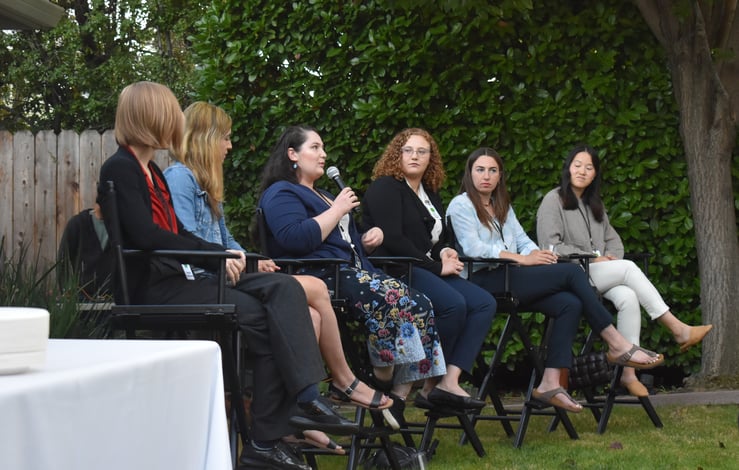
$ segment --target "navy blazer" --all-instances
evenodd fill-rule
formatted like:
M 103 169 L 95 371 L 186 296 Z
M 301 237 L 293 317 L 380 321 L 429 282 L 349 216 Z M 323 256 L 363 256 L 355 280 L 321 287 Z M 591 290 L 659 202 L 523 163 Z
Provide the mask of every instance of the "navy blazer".
M 276 258 L 284 257 L 297 258 L 337 258 L 353 260 L 352 246 L 342 238 L 338 225 L 333 229 L 325 240 L 322 240 L 320 226 L 313 218 L 327 210 L 329 206 L 326 202 L 308 187 L 286 181 L 278 181 L 268 187 L 260 198 L 259 206 L 263 211 L 268 230 L 266 245 L 268 251 L 267 255 Z M 361 243 L 361 236 L 350 214 L 350 223 L 349 232 L 356 251 L 360 258 L 362 267 L 369 271 L 377 271 L 367 258 Z M 326 191 L 318 190 L 329 199 L 333 201 L 333 196 Z
M 363 201 L 363 224 L 368 227 L 377 226 L 384 231 L 384 242 L 374 253 L 379 256 L 410 256 L 424 260 L 419 266 L 438 275 L 441 274 L 440 250 L 446 247 L 451 247 L 451 234 L 446 225 L 445 215 L 441 199 L 438 193 L 425 189 L 430 201 L 440 215 L 443 226 L 439 241 L 433 245 L 431 239 L 431 233 L 435 220 L 429 213 L 424 204 L 404 180 L 400 181 L 390 176 L 383 176 L 371 183 L 366 192 Z

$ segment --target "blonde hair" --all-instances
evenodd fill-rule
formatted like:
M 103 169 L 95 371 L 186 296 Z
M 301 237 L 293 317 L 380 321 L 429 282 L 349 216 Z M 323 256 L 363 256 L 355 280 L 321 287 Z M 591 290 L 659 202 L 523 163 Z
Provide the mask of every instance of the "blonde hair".
M 140 145 L 159 149 L 176 148 L 181 145 L 184 129 L 184 117 L 178 101 L 169 88 L 161 84 L 145 81 L 141 81 L 126 86 L 119 96 L 115 120 L 115 133 L 116 141 L 121 145 Z
M 445 178 L 445 173 L 438 146 L 430 133 L 425 130 L 417 128 L 409 128 L 402 131 L 395 136 L 387 146 L 381 157 L 376 163 L 373 169 L 372 180 L 376 179 L 383 176 L 392 176 L 401 181 L 405 178 L 402 169 L 402 149 L 411 136 L 416 135 L 422 137 L 429 142 L 430 148 L 429 164 L 423 176 L 422 181 L 424 187 L 428 188 L 435 192 L 439 190 Z
M 231 130 L 232 120 L 222 108 L 202 101 L 197 101 L 184 110 L 186 124 L 183 142 L 181 147 L 177 154 L 177 158 L 192 171 L 198 184 L 208 194 L 208 203 L 214 219 L 220 218 L 222 214 L 221 204 L 224 198 L 223 165 L 220 153 L 221 142 Z

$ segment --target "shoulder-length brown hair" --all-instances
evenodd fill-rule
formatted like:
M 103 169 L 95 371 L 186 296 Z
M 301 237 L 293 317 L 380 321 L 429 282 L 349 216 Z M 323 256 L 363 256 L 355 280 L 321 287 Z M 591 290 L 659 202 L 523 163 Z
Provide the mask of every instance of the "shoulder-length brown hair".
M 428 131 L 418 128 L 408 128 L 395 135 L 384 151 L 382 155 L 375 165 L 373 171 L 372 178 L 373 180 L 383 176 L 392 176 L 399 180 L 404 180 L 404 175 L 402 169 L 402 149 L 411 136 L 416 135 L 421 136 L 429 142 L 430 147 L 429 164 L 423 176 L 422 181 L 424 187 L 436 192 L 440 189 L 446 176 L 437 143 Z
M 121 145 L 137 145 L 146 146 L 157 149 L 180 148 L 184 131 L 184 117 L 178 100 L 167 86 L 158 83 L 143 81 L 128 85 L 124 88 L 119 97 L 116 111 L 115 124 L 115 133 L 116 141 Z
M 221 204 L 224 198 L 223 165 L 220 153 L 220 146 L 222 142 L 228 135 L 232 126 L 232 120 L 222 108 L 206 102 L 199 101 L 190 105 L 184 112 L 186 124 L 183 145 L 178 153 L 177 158 L 192 171 L 199 186 L 207 193 L 210 210 L 216 220 L 221 216 Z
M 479 220 L 492 231 L 493 229 L 493 219 L 486 210 L 472 180 L 472 169 L 476 161 L 483 156 L 488 156 L 493 158 L 497 162 L 500 176 L 498 184 L 491 194 L 491 203 L 493 210 L 494 216 L 502 226 L 505 222 L 507 218 L 507 214 L 510 207 L 510 198 L 505 181 L 505 175 L 502 158 L 496 150 L 488 147 L 482 147 L 473 151 L 469 156 L 465 165 L 465 169 L 459 193 L 466 192 L 474 207 Z

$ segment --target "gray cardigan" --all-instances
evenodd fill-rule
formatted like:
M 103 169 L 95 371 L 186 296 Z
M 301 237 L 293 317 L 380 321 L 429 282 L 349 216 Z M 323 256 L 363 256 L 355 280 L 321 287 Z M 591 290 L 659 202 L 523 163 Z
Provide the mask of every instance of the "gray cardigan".
M 559 188 L 555 188 L 544 196 L 537 212 L 537 235 L 539 246 L 554 245 L 558 255 L 564 255 L 590 253 L 597 251 L 602 255 L 609 254 L 623 259 L 624 249 L 622 241 L 617 233 L 610 223 L 605 210 L 602 223 L 596 221 L 589 207 L 578 201 L 580 210 L 564 210 L 558 192 Z M 590 236 L 588 229 L 587 219 L 590 225 Z M 592 247 L 589 239 L 592 235 Z

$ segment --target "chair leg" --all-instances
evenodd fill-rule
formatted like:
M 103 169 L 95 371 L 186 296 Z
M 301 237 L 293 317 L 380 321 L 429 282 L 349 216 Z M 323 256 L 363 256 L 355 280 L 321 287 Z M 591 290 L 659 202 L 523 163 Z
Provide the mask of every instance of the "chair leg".
M 655 427 L 662 428 L 663 424 L 660 419 L 655 410 L 649 398 L 650 397 L 639 397 L 639 401 L 643 408 L 650 418 Z
M 231 395 L 231 407 L 230 414 L 232 431 L 231 429 L 232 437 L 238 434 L 241 438 L 242 446 L 246 446 L 249 440 L 248 433 L 248 426 L 244 404 L 238 365 L 239 361 L 235 355 L 240 348 L 239 332 L 234 332 L 231 338 L 226 337 L 222 337 L 220 342 L 222 353 L 223 369 L 225 373 Z M 237 439 L 232 438 L 232 454 L 236 455 L 237 451 L 235 444 Z
M 458 417 L 459 422 L 470 442 L 473 448 L 476 452 L 479 457 L 484 457 L 486 453 L 483 446 L 478 434 L 477 434 L 471 421 L 467 415 L 460 414 Z
M 439 417 L 437 416 L 428 416 L 423 432 L 421 440 L 418 449 L 423 451 L 427 451 L 430 447 Z

